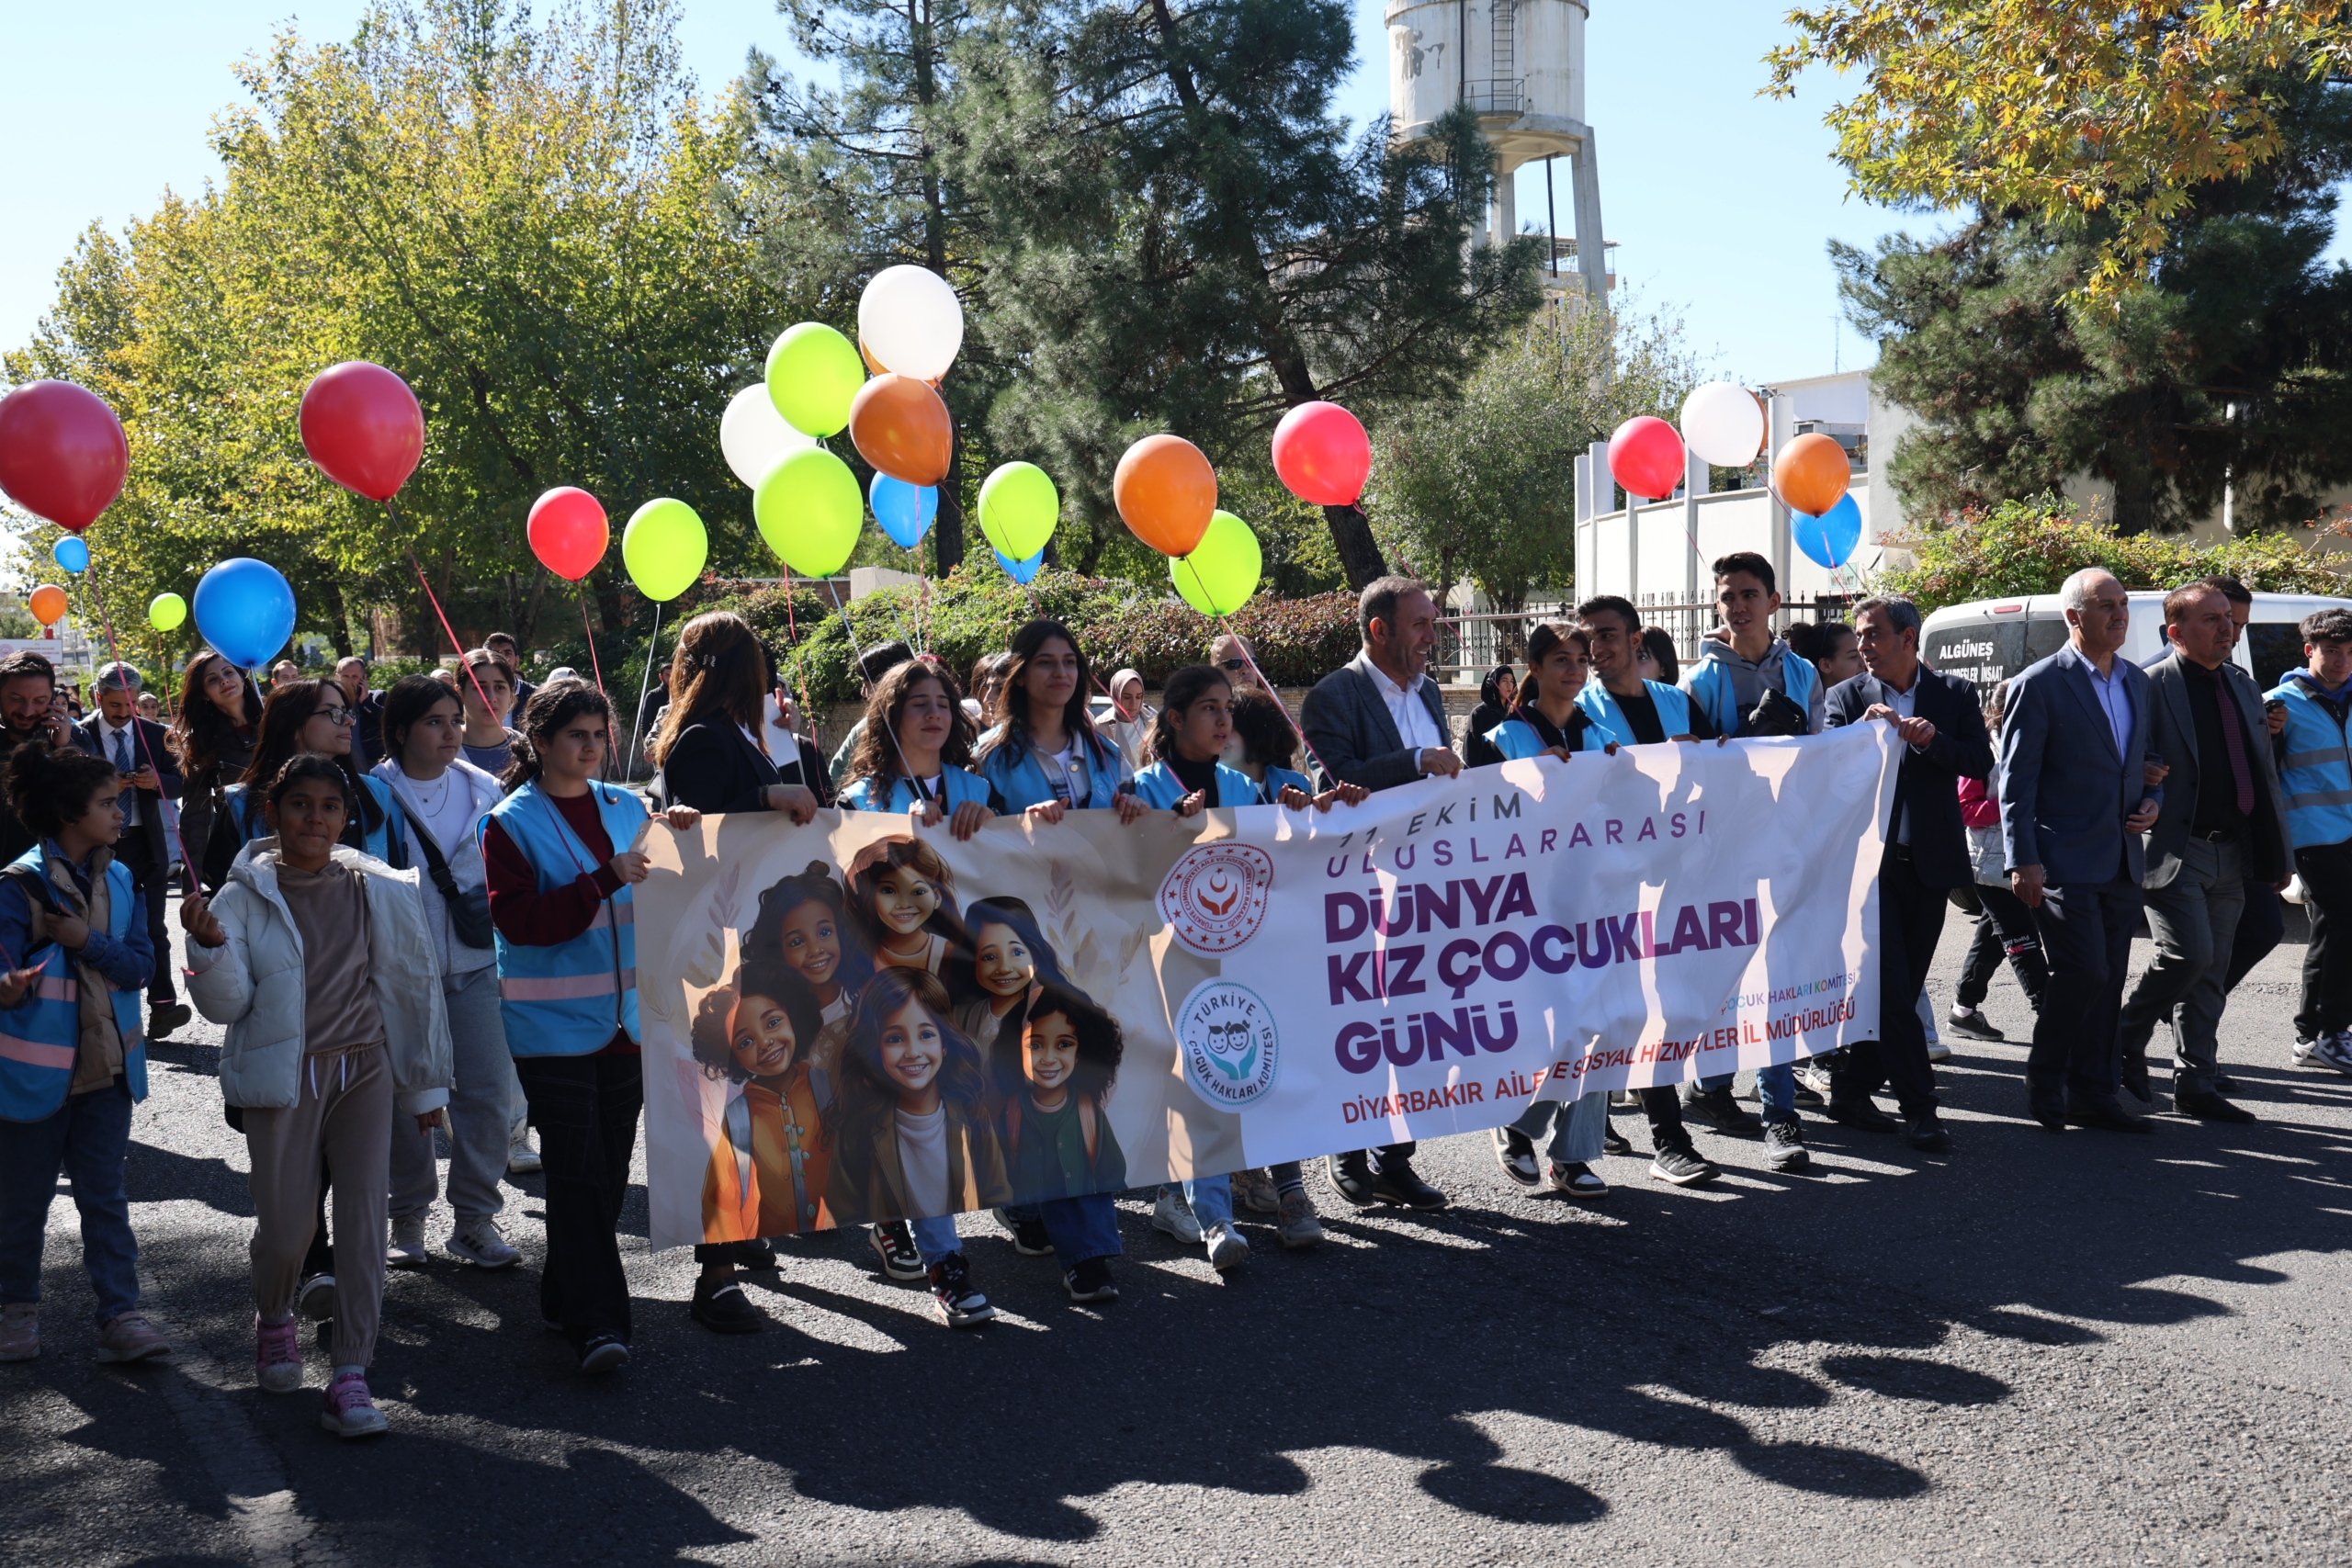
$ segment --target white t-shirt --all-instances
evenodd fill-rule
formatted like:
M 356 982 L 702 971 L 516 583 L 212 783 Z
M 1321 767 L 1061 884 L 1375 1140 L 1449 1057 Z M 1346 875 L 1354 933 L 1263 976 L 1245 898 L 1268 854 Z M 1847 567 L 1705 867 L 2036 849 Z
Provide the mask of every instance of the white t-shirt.
M 928 1217 L 945 1215 L 953 1213 L 949 1194 L 946 1119 L 944 1106 L 924 1116 L 912 1116 L 901 1110 L 894 1112 L 901 1165 L 907 1184 L 907 1196 L 912 1216 Z
M 438 779 L 422 783 L 402 773 L 398 789 L 405 808 L 431 837 L 449 864 L 459 886 L 481 886 L 487 879 L 479 857 L 464 855 L 464 848 L 472 840 L 475 825 L 472 793 L 465 780 L 454 769 L 445 771 Z M 415 859 L 423 864 L 422 851 Z

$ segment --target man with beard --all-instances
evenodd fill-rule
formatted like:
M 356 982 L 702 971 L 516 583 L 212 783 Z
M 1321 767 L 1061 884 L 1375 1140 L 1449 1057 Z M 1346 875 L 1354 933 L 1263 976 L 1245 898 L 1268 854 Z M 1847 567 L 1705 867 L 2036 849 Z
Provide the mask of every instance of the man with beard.
M 52 751 L 68 743 L 68 724 L 51 710 L 56 683 L 54 668 L 45 657 L 30 650 L 18 650 L 0 660 L 0 772 L 5 772 L 7 759 L 19 745 L 33 744 Z M 0 796 L 0 864 L 11 863 L 37 843 L 39 835 L 22 824 Z

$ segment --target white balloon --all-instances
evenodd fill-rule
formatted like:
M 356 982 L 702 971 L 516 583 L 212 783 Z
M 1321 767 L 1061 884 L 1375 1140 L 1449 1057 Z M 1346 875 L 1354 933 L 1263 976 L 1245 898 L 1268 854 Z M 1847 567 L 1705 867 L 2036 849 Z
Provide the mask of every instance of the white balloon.
M 928 381 L 944 376 L 960 349 L 964 330 L 963 311 L 953 288 L 943 277 L 922 266 L 899 265 L 884 269 L 868 283 L 860 299 L 858 321 L 860 336 L 875 359 L 889 371 Z
M 763 382 L 748 387 L 735 393 L 722 417 L 719 432 L 723 456 L 731 470 L 745 484 L 753 489 L 775 463 L 794 452 L 818 446 L 817 440 L 796 430 L 777 412 Z
M 1750 465 L 1760 452 L 1766 434 L 1764 413 L 1755 396 L 1743 388 L 1725 382 L 1707 382 L 1693 389 L 1686 399 L 1680 412 L 1680 430 L 1688 447 L 1713 467 L 1741 468 Z

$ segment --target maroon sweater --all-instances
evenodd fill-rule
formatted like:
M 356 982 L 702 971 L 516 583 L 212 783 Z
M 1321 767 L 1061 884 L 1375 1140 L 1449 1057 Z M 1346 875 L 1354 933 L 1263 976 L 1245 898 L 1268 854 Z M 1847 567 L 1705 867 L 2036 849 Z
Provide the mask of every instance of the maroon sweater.
M 588 930 L 603 902 L 623 885 L 608 864 L 615 852 L 592 792 L 569 798 L 548 796 L 588 852 L 589 865 L 571 882 L 544 893 L 539 890 L 538 876 L 523 852 L 494 820 L 485 823 L 482 840 L 490 908 L 494 926 L 508 942 L 518 945 L 552 946 L 570 941 Z M 639 1048 L 622 1032 L 604 1050 L 607 1053 L 635 1053 Z

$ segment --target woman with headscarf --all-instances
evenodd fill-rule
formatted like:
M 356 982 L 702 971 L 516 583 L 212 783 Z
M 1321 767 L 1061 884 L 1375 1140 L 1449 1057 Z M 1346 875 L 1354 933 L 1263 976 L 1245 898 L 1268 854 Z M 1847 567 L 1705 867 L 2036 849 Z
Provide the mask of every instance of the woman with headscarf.
M 1498 763 L 1504 760 L 1500 752 L 1486 739 L 1488 732 L 1510 717 L 1516 704 L 1518 684 L 1512 664 L 1507 660 L 1497 665 L 1481 682 L 1481 700 L 1469 717 L 1464 751 L 1464 764 L 1473 767 Z

